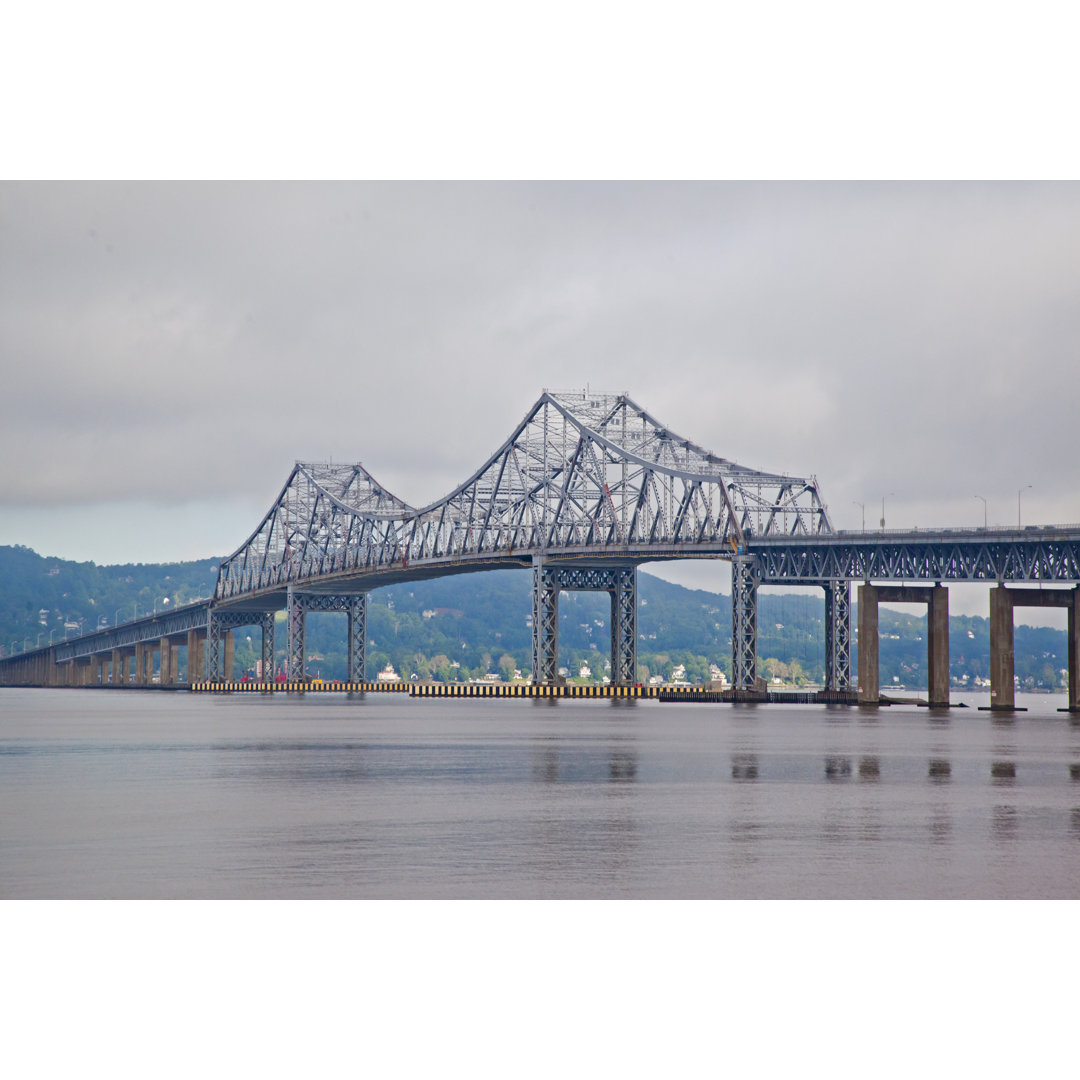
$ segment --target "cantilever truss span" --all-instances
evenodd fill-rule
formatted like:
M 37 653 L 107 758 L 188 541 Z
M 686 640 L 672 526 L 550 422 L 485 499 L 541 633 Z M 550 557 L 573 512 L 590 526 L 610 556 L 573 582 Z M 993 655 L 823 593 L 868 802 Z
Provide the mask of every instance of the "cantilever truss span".
M 615 559 L 634 564 L 651 559 L 710 554 L 728 557 L 754 536 L 808 536 L 833 532 L 815 480 L 756 471 L 718 456 L 671 431 L 625 395 L 545 392 L 496 453 L 454 492 L 420 510 L 391 495 L 361 466 L 297 464 L 269 513 L 249 539 L 221 565 L 216 595 L 219 602 L 292 584 L 318 588 L 353 579 L 369 580 L 371 587 L 395 577 L 528 563 L 535 557 L 564 560 Z

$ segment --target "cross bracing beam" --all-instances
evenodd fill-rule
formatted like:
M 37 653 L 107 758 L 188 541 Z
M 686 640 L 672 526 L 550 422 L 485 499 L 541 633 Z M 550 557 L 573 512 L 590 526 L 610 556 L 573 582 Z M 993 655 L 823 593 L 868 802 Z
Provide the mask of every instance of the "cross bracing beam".
M 724 459 L 671 432 L 625 395 L 545 392 L 492 457 L 451 494 L 419 510 L 388 494 L 362 467 L 297 463 L 272 508 L 246 543 L 221 564 L 216 594 L 218 601 L 328 579 L 367 579 L 427 567 L 481 567 L 543 555 L 619 557 L 640 561 L 677 555 L 728 555 L 757 535 L 826 535 L 832 530 L 815 480 L 756 471 Z

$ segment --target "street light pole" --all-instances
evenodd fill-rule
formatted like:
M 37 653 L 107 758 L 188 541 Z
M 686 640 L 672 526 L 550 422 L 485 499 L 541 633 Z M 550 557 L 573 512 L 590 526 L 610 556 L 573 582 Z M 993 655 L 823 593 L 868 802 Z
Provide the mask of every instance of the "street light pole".
M 866 533 L 865 532 L 865 504 L 857 501 L 853 501 L 853 504 L 859 506 L 862 512 L 862 532 Z
M 987 527 L 987 499 L 979 495 L 975 495 L 974 497 L 983 501 L 984 505 L 984 529 L 988 528 Z
M 1028 484 L 1018 490 L 1018 528 L 1021 528 L 1021 493 L 1025 490 L 1031 489 L 1033 485 Z
M 880 524 L 881 530 L 885 531 L 885 502 L 886 496 L 882 495 L 882 506 Z M 890 492 L 887 497 L 894 497 L 896 493 Z

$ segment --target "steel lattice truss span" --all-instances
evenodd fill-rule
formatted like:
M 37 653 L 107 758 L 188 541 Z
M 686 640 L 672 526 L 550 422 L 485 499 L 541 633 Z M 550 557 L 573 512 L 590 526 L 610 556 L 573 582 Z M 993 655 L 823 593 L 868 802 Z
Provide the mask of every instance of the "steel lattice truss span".
M 475 474 L 444 498 L 420 510 L 387 493 L 362 466 L 297 464 L 269 513 L 245 544 L 223 562 L 216 591 L 220 601 L 295 584 L 330 587 L 349 579 L 367 579 L 374 585 L 406 574 L 410 577 L 506 564 L 527 565 L 534 556 L 639 561 L 693 555 L 728 555 L 754 537 L 819 535 L 833 532 L 815 480 L 757 471 L 724 459 L 673 433 L 625 395 L 545 392 L 502 446 Z
M 996 531 L 993 535 L 984 530 L 953 530 L 891 536 L 833 534 L 806 545 L 796 539 L 762 538 L 750 542 L 750 549 L 758 560 L 762 583 L 818 583 L 829 580 L 928 581 L 992 581 L 1073 582 L 1080 580 L 1080 526 L 1061 526 Z

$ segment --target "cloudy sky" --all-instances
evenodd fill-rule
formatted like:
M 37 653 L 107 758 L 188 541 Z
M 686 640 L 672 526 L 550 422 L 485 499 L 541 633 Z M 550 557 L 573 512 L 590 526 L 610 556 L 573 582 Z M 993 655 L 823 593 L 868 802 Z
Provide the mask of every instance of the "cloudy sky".
M 187 559 L 228 554 L 254 529 L 296 459 L 359 461 L 400 497 L 418 506 L 451 490 L 496 449 L 544 388 L 625 391 L 678 433 L 750 467 L 817 476 L 835 526 L 850 529 L 885 521 L 893 528 L 1005 524 L 1026 523 L 1080 522 L 1076 408 L 1080 395 L 1080 185 L 1069 183 L 144 183 L 13 182 L 0 184 L 0 450 L 0 543 L 25 543 L 41 553 L 101 563 Z

